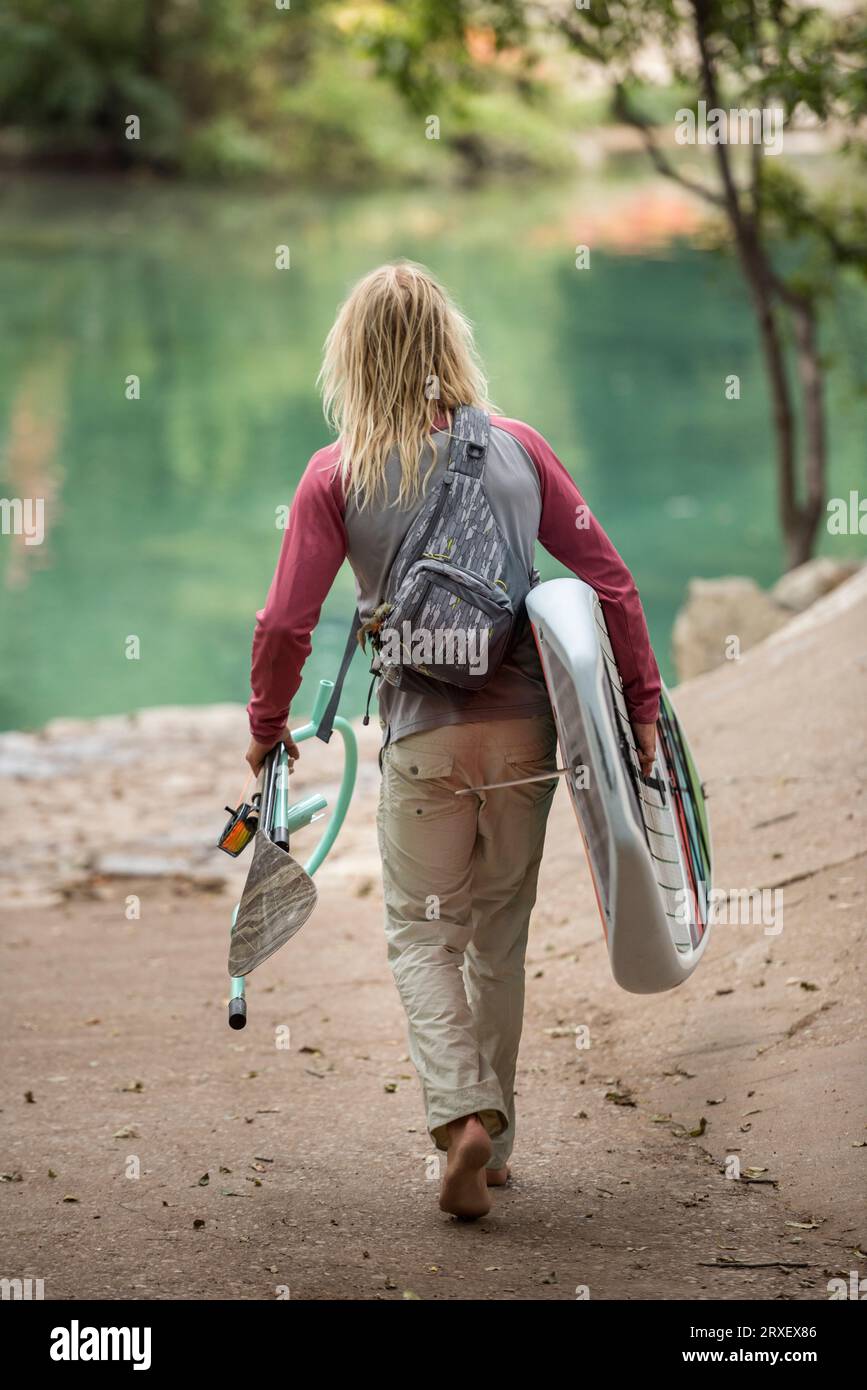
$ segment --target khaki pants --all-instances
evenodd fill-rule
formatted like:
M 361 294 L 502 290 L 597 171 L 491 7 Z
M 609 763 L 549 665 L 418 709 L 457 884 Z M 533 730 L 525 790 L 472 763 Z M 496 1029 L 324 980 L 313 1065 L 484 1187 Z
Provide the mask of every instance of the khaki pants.
M 408 1019 L 410 1054 L 421 1081 L 431 1137 L 439 1149 L 447 1148 L 447 1122 L 477 1112 L 494 1140 L 492 1167 L 502 1167 L 511 1152 L 515 1134 L 514 1079 L 523 1018 L 525 949 L 548 817 L 557 779 L 456 797 L 456 789 L 536 775 L 556 768 L 556 734 L 552 716 L 449 725 L 410 735 L 385 748 L 377 825 L 384 880 L 388 957 Z

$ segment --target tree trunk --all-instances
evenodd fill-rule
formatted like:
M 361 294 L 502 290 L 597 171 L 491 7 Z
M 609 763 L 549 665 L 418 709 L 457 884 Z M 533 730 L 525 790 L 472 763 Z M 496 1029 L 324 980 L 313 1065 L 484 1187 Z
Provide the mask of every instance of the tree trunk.
M 726 147 L 722 142 L 715 146 L 727 216 L 731 224 L 739 256 L 755 309 L 772 397 L 776 443 L 779 515 L 788 569 L 806 561 L 811 556 L 825 501 L 826 453 L 823 380 L 817 347 L 815 304 L 788 289 L 778 280 L 762 241 L 755 208 L 752 215 L 743 208 Z M 792 313 L 798 352 L 798 369 L 805 439 L 803 450 L 806 494 L 803 505 L 798 502 L 795 416 L 776 310 L 781 301 Z M 720 106 L 717 80 L 707 34 L 707 0 L 692 0 L 700 62 L 703 94 L 710 109 Z
M 813 301 L 804 298 L 791 306 L 797 349 L 797 358 L 803 408 L 805 495 L 803 503 L 798 509 L 798 523 L 794 534 L 789 537 L 789 567 L 805 562 L 812 554 L 820 522 L 825 509 L 827 463 L 827 444 L 823 374 L 819 356 L 816 310 Z
M 795 419 L 786 367 L 785 354 L 776 314 L 768 267 L 758 246 L 741 245 L 739 240 L 739 252 L 757 317 L 761 343 L 772 399 L 775 435 L 778 513 L 787 559 L 787 569 L 802 561 L 792 559 L 796 547 L 795 540 L 800 531 L 796 484 L 796 440 Z

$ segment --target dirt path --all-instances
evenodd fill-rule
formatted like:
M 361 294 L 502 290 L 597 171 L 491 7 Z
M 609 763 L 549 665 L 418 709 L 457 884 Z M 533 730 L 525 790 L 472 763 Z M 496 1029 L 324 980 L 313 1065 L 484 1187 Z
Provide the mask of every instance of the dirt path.
M 385 963 L 372 812 L 376 783 L 372 735 L 366 735 L 364 776 L 344 838 L 320 877 L 321 902 L 313 921 L 250 982 L 250 1026 L 236 1034 L 225 1026 L 225 941 L 236 883 L 207 885 L 219 866 L 201 850 L 232 791 L 243 727 L 237 710 L 197 713 L 196 736 L 206 745 L 220 728 L 219 789 L 178 759 L 194 715 L 167 711 L 112 724 L 114 759 L 80 757 L 82 726 L 57 724 L 39 741 L 5 740 L 6 796 L 27 797 L 59 853 L 47 870 L 36 830 L 20 829 L 19 873 L 8 878 L 3 943 L 7 1010 L 2 1091 L 2 1274 L 44 1278 L 46 1298 L 272 1298 L 287 1286 L 293 1298 L 572 1299 L 581 1286 L 595 1299 L 825 1299 L 830 1276 L 866 1273 L 863 954 L 865 887 L 863 638 L 867 593 L 858 579 L 739 663 L 684 687 L 678 701 L 711 791 L 719 886 L 742 890 L 783 885 L 784 930 L 720 925 L 697 977 L 670 997 L 630 997 L 613 985 L 565 791 L 556 798 L 529 950 L 527 1011 L 518 1080 L 520 1129 L 512 1187 L 496 1194 L 493 1215 L 474 1226 L 458 1225 L 437 1211 L 432 1150 L 406 1048 L 401 1008 Z M 66 764 L 69 798 L 87 776 L 100 807 L 76 851 L 61 849 L 60 808 L 38 773 L 49 753 Z M 169 829 L 152 806 L 152 783 L 172 781 L 186 818 Z M 187 879 L 145 876 L 152 858 L 186 852 Z M 95 831 L 115 865 L 91 856 Z M 128 894 L 140 897 L 141 918 L 126 919 Z M 588 1027 L 590 1047 L 576 1048 L 574 1028 Z M 733 1157 L 740 1161 L 741 1181 L 725 1176 Z M 298 784 L 313 781 L 315 752 Z M 141 753 L 151 738 L 163 761 Z

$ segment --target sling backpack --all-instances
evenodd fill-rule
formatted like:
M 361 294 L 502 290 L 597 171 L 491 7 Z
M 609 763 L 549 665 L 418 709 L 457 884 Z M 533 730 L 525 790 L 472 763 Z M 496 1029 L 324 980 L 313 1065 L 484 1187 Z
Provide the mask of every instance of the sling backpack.
M 384 594 L 370 619 L 364 623 L 356 610 L 338 678 L 316 736 L 328 743 L 345 676 L 356 648 L 369 635 L 374 654 L 371 669 L 373 680 L 382 679 L 399 689 L 425 693 L 434 681 L 470 690 L 482 689 L 496 673 L 525 619 L 524 598 L 539 576 L 527 570 L 505 537 L 492 512 L 484 486 L 490 431 L 490 416 L 479 408 L 462 406 L 455 411 L 447 467 L 439 485 L 425 501 L 408 530 L 389 571 Z

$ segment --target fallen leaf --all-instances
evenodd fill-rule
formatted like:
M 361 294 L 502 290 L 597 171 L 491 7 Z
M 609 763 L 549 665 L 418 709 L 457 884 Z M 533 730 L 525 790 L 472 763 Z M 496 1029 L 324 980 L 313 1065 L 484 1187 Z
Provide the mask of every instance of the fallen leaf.
M 127 1125 L 114 1132 L 113 1137 L 116 1139 L 123 1139 L 136 1138 L 140 1137 L 137 1130 L 133 1126 Z
M 209 1185 L 210 1177 L 208 1172 L 205 1172 L 197 1181 L 197 1186 L 205 1186 Z
M 631 1107 L 636 1107 L 637 1103 L 630 1090 L 626 1089 L 619 1090 L 615 1089 L 605 1093 L 605 1099 L 610 1101 L 617 1105 Z

